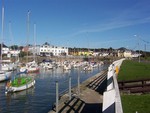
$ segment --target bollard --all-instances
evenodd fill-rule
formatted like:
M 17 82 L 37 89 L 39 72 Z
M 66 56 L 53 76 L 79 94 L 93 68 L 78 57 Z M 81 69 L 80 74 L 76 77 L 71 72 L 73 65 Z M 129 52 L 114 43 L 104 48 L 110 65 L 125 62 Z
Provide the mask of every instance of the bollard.
M 56 81 L 56 113 L 58 113 L 58 105 L 59 95 L 58 92 L 59 94 L 58 87 L 58 81 Z
M 69 76 L 69 100 L 71 100 L 71 76 Z
M 80 75 L 78 70 L 78 96 L 80 96 Z

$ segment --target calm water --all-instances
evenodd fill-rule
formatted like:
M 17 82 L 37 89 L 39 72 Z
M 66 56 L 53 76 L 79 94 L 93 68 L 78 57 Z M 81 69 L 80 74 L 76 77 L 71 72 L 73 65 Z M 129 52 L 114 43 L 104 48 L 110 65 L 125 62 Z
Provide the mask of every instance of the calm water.
M 72 86 L 76 85 L 77 83 L 77 81 L 78 69 L 73 69 L 68 72 L 63 72 L 61 68 L 59 68 L 53 71 L 49 70 L 50 71 L 40 71 L 40 73 L 36 74 L 30 74 L 30 76 L 34 76 L 36 81 L 36 82 L 35 86 L 27 90 L 11 94 L 5 95 L 5 86 L 6 82 L 0 83 L 0 113 L 46 113 L 51 110 L 52 106 L 55 101 L 55 81 L 58 81 L 59 85 L 59 91 L 60 93 L 67 89 L 68 87 L 68 77 L 71 76 L 72 80 Z M 80 82 L 82 82 L 88 78 L 94 75 L 102 70 L 107 68 L 107 66 L 102 66 L 104 67 L 97 68 L 93 70 L 94 71 L 88 73 L 82 72 L 78 73 L 80 74 Z M 14 73 L 12 76 L 13 77 Z

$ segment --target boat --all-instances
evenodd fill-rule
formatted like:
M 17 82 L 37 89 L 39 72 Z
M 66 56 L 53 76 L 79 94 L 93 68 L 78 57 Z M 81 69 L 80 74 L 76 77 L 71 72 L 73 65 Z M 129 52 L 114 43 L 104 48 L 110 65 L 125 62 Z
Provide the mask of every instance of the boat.
M 36 72 L 39 72 L 40 69 L 36 61 L 35 61 L 35 52 L 34 52 L 34 56 L 33 57 L 34 57 L 34 60 L 30 62 L 28 62 L 28 50 L 27 50 L 27 63 L 25 64 L 25 66 L 23 66 L 20 68 L 20 72 L 27 72 L 27 73 L 36 73 Z M 30 14 L 30 11 L 28 11 L 28 19 L 27 22 L 28 22 L 28 33 L 29 33 L 29 14 Z M 35 28 L 37 27 L 34 25 L 34 38 L 35 38 L 35 32 L 36 31 Z M 35 49 L 36 46 L 36 43 L 34 48 Z M 28 46 L 27 46 L 28 49 Z M 34 39 L 35 40 L 35 39 Z M 35 51 L 35 50 L 34 51 Z
M 43 60 L 43 62 L 39 65 L 43 68 L 49 70 L 49 69 L 53 69 L 54 67 L 54 66 L 51 60 Z
M 11 71 L 7 72 L 3 71 L 0 71 L 0 82 L 3 81 L 9 80 L 11 76 L 12 71 L 11 73 Z
M 11 60 L 2 60 L 1 70 L 2 69 L 4 71 L 12 71 L 17 69 L 17 64 L 19 63 L 15 62 L 17 63 L 12 63 Z
M 28 62 L 28 63 L 24 65 L 26 66 L 22 66 L 20 69 L 20 72 L 25 72 L 30 73 L 39 72 L 39 68 L 37 63 L 34 61 L 30 62 Z
M 28 77 L 25 73 L 25 75 L 21 76 L 20 75 L 12 80 L 11 80 L 8 82 L 7 83 L 5 88 L 5 92 L 6 94 L 9 93 L 17 92 L 25 90 L 35 85 L 35 81 L 33 77 L 29 76 Z
M 10 79 L 11 75 L 11 71 L 5 72 L 7 71 L 2 71 L 2 60 L 3 62 L 2 56 L 3 52 L 2 54 L 3 43 L 1 41 L 1 45 L 0 54 L 1 52 L 0 57 L 0 82 L 3 81 Z M 2 34 L 1 39 L 5 38 L 4 37 L 4 30 L 3 32 L 4 28 L 4 6 L 2 6 Z
M 83 71 L 92 71 L 93 69 L 89 64 L 87 67 L 86 65 L 83 69 Z
M 71 70 L 71 65 L 69 64 L 64 64 L 64 65 L 63 69 L 66 70 Z

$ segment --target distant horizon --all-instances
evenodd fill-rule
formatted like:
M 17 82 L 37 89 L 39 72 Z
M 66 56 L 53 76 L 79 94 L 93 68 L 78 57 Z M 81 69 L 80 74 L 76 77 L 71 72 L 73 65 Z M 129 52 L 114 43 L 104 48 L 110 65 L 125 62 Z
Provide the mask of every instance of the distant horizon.
M 150 29 L 150 15 L 149 17 L 150 10 L 149 5 L 150 1 L 146 0 L 122 0 L 124 1 L 116 0 L 107 0 L 103 1 L 97 0 L 44 0 L 27 0 L 23 1 L 17 0 L 4 0 L 4 38 L 5 39 L 0 41 L 5 43 L 8 45 L 20 45 L 24 46 L 28 44 L 34 44 L 41 45 L 47 42 L 53 45 L 65 47 L 94 48 L 117 48 L 124 47 L 133 50 L 137 50 L 150 51 L 150 33 L 148 29 Z M 2 33 L 2 28 L 0 26 L 0 37 Z M 1 10 L 2 14 L 2 2 L 0 2 Z M 0 18 L 2 21 L 2 15 Z M 36 24 L 36 29 L 34 29 L 35 27 Z M 27 12 L 30 11 L 30 13 Z

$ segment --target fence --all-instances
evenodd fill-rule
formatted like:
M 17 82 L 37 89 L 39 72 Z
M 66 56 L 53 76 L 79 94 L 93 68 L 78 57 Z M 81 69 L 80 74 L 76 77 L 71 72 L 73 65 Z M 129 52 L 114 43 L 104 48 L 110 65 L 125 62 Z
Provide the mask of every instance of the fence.
M 119 89 L 130 93 L 141 93 L 150 92 L 150 86 L 149 88 L 150 84 L 150 79 L 140 79 L 136 80 L 132 80 L 124 81 L 119 81 L 118 83 L 119 85 Z
M 103 97 L 103 109 L 102 107 L 103 113 L 123 113 L 121 100 L 120 95 L 119 89 L 116 77 L 116 74 L 118 74 L 119 69 L 124 59 L 119 59 L 121 60 L 118 60 L 114 62 L 110 65 L 108 69 L 107 80 L 107 91 L 104 92 Z

